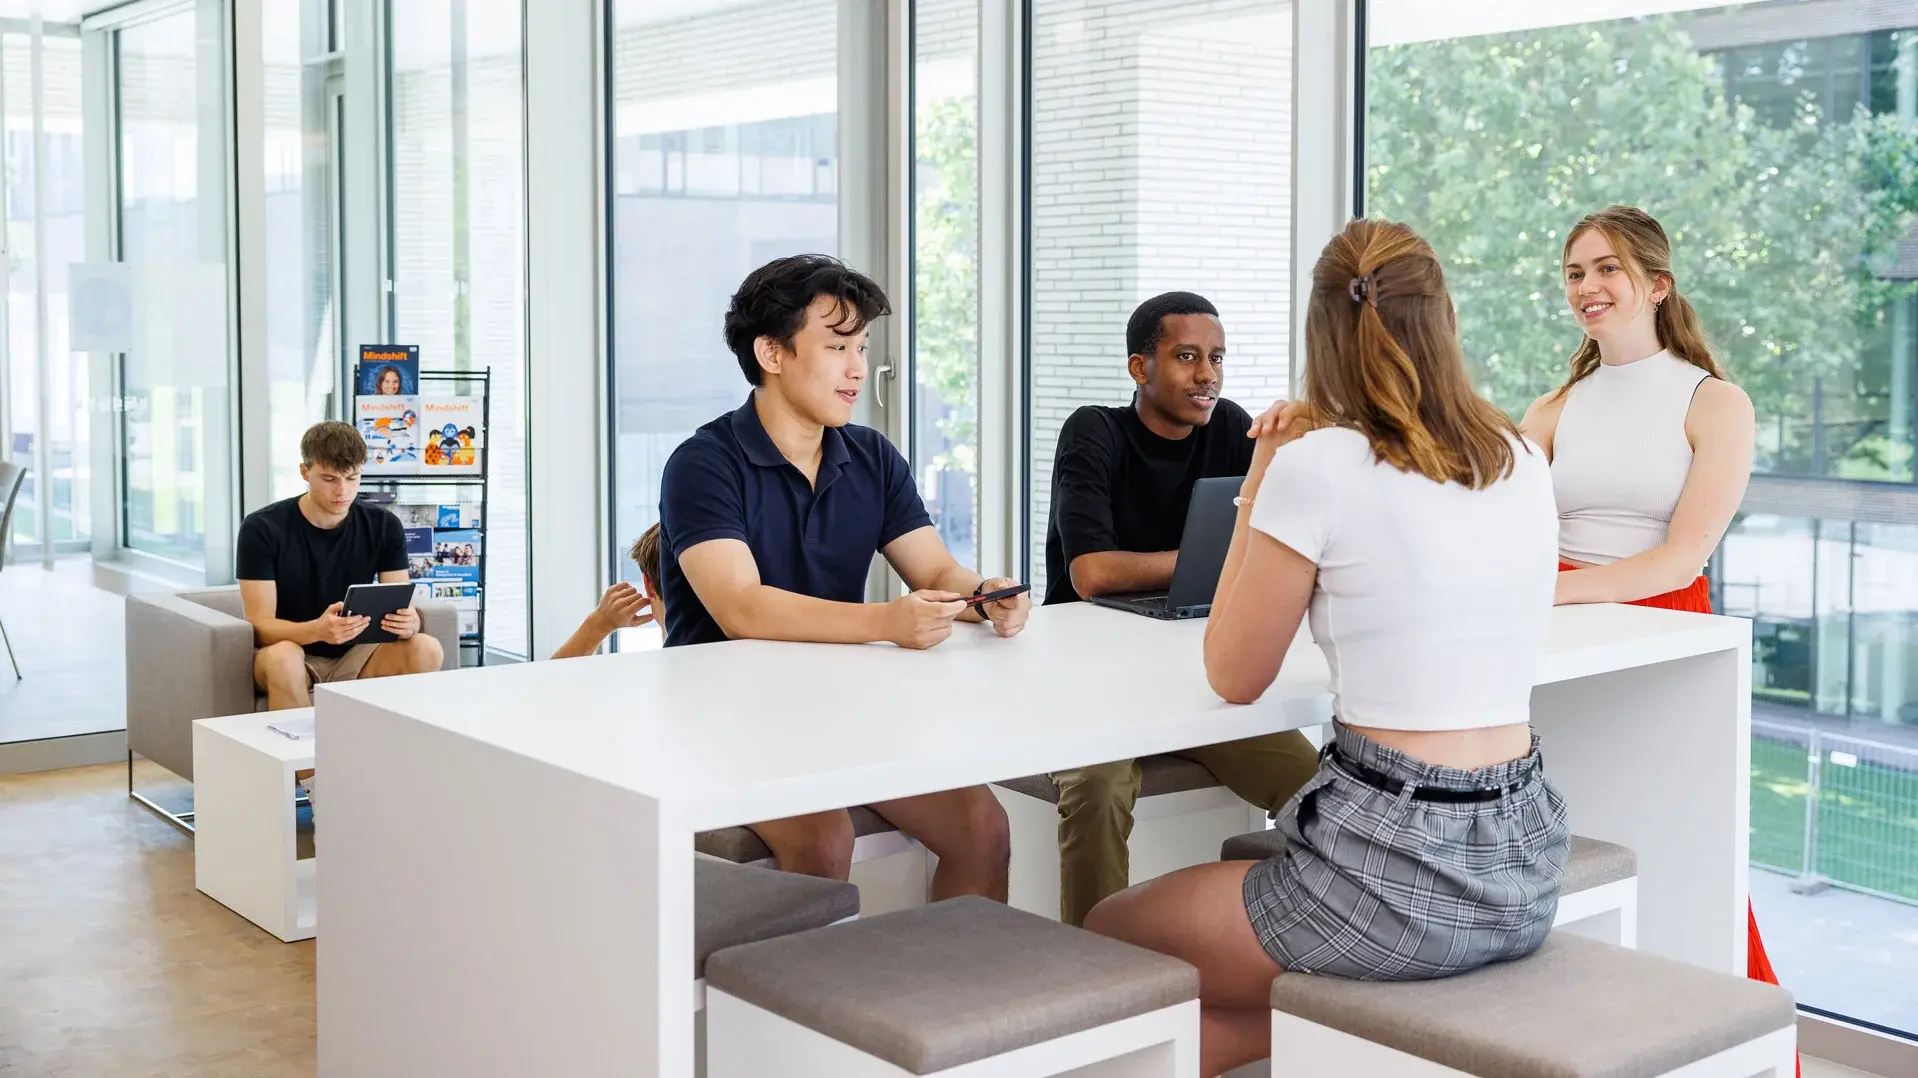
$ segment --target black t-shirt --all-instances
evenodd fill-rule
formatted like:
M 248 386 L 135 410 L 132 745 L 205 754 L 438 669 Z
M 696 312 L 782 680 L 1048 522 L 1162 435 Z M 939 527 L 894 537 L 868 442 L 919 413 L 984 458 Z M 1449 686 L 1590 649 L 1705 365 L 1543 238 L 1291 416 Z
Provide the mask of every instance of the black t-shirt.
M 243 519 L 236 546 L 236 577 L 240 580 L 267 580 L 276 582 L 277 604 L 274 617 L 296 623 L 316 619 L 333 603 L 343 601 L 348 585 L 376 582 L 380 573 L 405 570 L 409 567 L 404 530 L 398 518 L 384 509 L 355 502 L 343 523 L 335 529 L 321 529 L 312 524 L 301 511 L 298 496 L 268 505 Z M 305 645 L 305 652 L 322 657 L 342 656 L 352 645 L 314 643 Z
M 1047 585 L 1044 605 L 1081 600 L 1070 579 L 1069 564 L 1078 556 L 1112 550 L 1147 553 L 1178 549 L 1194 484 L 1200 478 L 1241 476 L 1248 472 L 1256 442 L 1246 437 L 1252 419 L 1241 407 L 1221 397 L 1210 422 L 1181 440 L 1168 440 L 1147 429 L 1132 407 L 1085 406 L 1072 413 L 1062 428 L 1056 452 L 1046 547 Z

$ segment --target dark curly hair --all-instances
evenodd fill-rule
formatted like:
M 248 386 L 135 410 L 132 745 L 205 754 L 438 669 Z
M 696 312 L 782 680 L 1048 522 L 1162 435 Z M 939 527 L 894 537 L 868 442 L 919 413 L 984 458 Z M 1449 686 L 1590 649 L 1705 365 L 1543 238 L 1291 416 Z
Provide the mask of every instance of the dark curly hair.
M 790 351 L 795 335 L 804 326 L 807 307 L 818 297 L 831 297 L 837 302 L 837 316 L 830 328 L 843 335 L 856 334 L 873 321 L 891 313 L 890 302 L 878 284 L 832 256 L 807 253 L 774 260 L 749 274 L 732 298 L 724 319 L 724 338 L 749 383 L 756 387 L 764 384 L 764 374 L 753 349 L 759 337 L 769 337 Z
M 1149 357 L 1154 355 L 1164 336 L 1163 321 L 1167 316 L 1201 314 L 1219 318 L 1217 308 L 1204 297 L 1192 292 L 1174 291 L 1155 296 L 1140 304 L 1129 318 L 1126 331 L 1128 353 Z

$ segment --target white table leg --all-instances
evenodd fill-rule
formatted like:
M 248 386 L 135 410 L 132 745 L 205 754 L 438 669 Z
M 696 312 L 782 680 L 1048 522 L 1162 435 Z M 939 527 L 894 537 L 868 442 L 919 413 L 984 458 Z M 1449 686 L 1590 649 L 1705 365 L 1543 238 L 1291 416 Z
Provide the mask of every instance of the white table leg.
M 1566 798 L 1574 832 L 1632 847 L 1639 861 L 1638 937 L 1640 949 L 1740 975 L 1745 973 L 1750 761 L 1750 653 L 1742 648 L 1538 687 L 1533 693 L 1533 722 L 1538 731 L 1547 774 Z
M 692 858 L 690 829 L 667 830 L 658 802 L 322 690 L 318 696 L 316 769 L 323 774 L 315 839 L 328 864 L 319 889 L 328 929 L 317 942 L 320 1078 L 503 1078 L 549 1074 L 580 1078 L 689 1078 L 692 1073 Z

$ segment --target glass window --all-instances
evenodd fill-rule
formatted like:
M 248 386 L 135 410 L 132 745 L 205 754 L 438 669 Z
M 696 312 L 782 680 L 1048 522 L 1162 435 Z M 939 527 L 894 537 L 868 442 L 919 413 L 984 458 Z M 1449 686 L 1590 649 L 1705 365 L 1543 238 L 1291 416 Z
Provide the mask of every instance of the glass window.
M 1059 430 L 1072 411 L 1085 404 L 1122 405 L 1130 400 L 1124 333 L 1129 314 L 1144 299 L 1173 289 L 1201 293 L 1220 309 L 1228 355 L 1222 393 L 1255 413 L 1287 392 L 1289 382 L 1292 17 L 1289 4 L 1263 0 L 1118 0 L 1093 6 L 1070 0 L 1032 0 L 1029 133 L 1030 166 L 1029 367 L 1031 577 L 1035 592 L 1042 592 L 1053 455 Z
M 1918 963 L 1918 528 L 1913 526 L 1913 415 L 1918 343 L 1912 282 L 1918 275 L 1918 188 L 1900 179 L 1918 172 L 1918 17 L 1886 10 L 1835 33 L 1811 6 L 1671 4 L 1676 13 L 1560 27 L 1542 7 L 1474 20 L 1479 33 L 1457 37 L 1456 6 L 1423 0 L 1374 0 L 1366 72 L 1366 213 L 1406 221 L 1423 232 L 1444 261 L 1463 340 L 1490 398 L 1514 414 L 1561 380 L 1577 340 L 1557 271 L 1565 233 L 1580 216 L 1614 202 L 1640 205 L 1672 233 L 1677 275 L 1731 374 L 1751 395 L 1758 413 L 1758 473 L 1710 568 L 1717 609 L 1753 619 L 1752 885 L 1756 915 L 1776 969 L 1802 1005 L 1918 1034 L 1918 1004 L 1905 973 Z
M 529 645 L 525 399 L 523 138 L 520 0 L 412 0 L 391 6 L 391 114 L 392 330 L 395 343 L 419 346 L 422 370 L 489 370 L 492 393 L 484 451 L 488 477 L 485 543 L 485 638 L 488 649 L 525 656 Z
M 226 497 L 225 479 L 202 469 L 216 443 L 223 456 L 228 434 L 226 231 L 227 208 L 217 162 L 223 160 L 225 116 L 206 87 L 224 81 L 223 73 L 204 66 L 210 55 L 196 47 L 196 20 L 214 10 L 197 4 L 117 32 L 120 257 L 132 267 L 138 330 L 134 348 L 122 356 L 124 508 L 123 536 L 127 546 L 197 567 L 205 565 L 207 500 Z
M 337 331 L 342 322 L 335 305 L 335 252 L 338 164 L 335 140 L 340 76 L 322 60 L 330 40 L 331 14 L 327 0 L 265 0 L 263 8 L 264 160 L 264 261 L 271 435 L 269 454 L 272 498 L 293 497 L 306 489 L 298 474 L 300 436 L 309 425 L 344 411 L 333 403 L 342 360 Z
M 622 555 L 658 517 L 658 479 L 669 453 L 695 429 L 744 401 L 748 387 L 721 334 L 727 301 L 748 271 L 776 257 L 804 252 L 837 253 L 837 6 L 833 0 L 788 0 L 708 5 L 698 14 L 664 15 L 647 0 L 612 0 L 611 133 L 614 163 L 612 296 L 615 549 L 622 578 L 637 580 L 638 570 Z M 621 634 L 620 648 L 657 646 L 659 635 L 650 628 Z
M 918 0 L 913 15 L 913 148 L 913 381 L 910 455 L 926 505 L 948 549 L 960 563 L 977 568 L 976 524 L 978 515 L 979 239 L 978 95 L 976 87 L 979 9 L 969 0 Z
M 85 259 L 83 216 L 84 186 L 81 151 L 80 52 L 77 38 L 41 37 L 42 133 L 39 180 L 43 197 L 36 203 L 32 35 L 12 32 L 4 36 L 5 103 L 5 227 L 8 358 L 11 443 L 4 456 L 30 469 L 17 501 L 13 527 L 16 544 L 37 546 L 43 540 L 36 438 L 40 350 L 38 296 L 44 272 L 46 346 L 49 501 L 44 539 L 57 544 L 81 542 L 90 537 L 88 371 L 85 357 L 72 355 L 67 346 L 67 267 Z M 45 236 L 45 258 L 38 256 L 38 235 Z M 36 210 L 41 211 L 43 232 L 36 235 Z

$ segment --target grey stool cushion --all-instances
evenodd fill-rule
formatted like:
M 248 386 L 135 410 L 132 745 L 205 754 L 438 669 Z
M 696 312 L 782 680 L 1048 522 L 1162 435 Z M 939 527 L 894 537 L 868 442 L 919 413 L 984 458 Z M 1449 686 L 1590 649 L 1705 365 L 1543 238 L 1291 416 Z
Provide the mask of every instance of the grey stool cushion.
M 772 852 L 760 837 L 748 827 L 741 826 L 695 834 L 695 852 L 740 864 L 746 864 L 772 857 Z M 898 830 L 895 826 L 870 808 L 859 806 L 849 810 L 856 838 Z
M 1574 835 L 1567 868 L 1561 886 L 1561 894 L 1571 894 L 1636 876 L 1636 855 L 1627 847 Z M 1232 837 L 1222 843 L 1221 860 L 1264 860 L 1281 852 L 1284 840 L 1280 830 L 1270 829 Z
M 1183 962 L 977 897 L 959 898 L 719 952 L 707 964 L 708 985 L 915 1074 L 932 1073 L 1198 998 L 1198 971 Z
M 1140 798 L 1215 787 L 1221 785 L 1206 767 L 1196 762 L 1175 756 L 1158 755 L 1140 758 L 1141 778 Z M 1041 774 L 997 782 L 993 784 L 1036 799 L 1057 804 L 1060 797 L 1058 787 L 1048 775 Z
M 1483 1078 L 1632 1078 L 1660 1074 L 1795 1024 L 1793 996 L 1781 988 L 1558 931 L 1531 957 L 1436 981 L 1401 983 L 1362 982 L 1286 973 L 1275 979 L 1270 999 L 1275 1010 Z
M 695 977 L 703 976 L 709 955 L 724 948 L 766 940 L 832 924 L 858 914 L 860 906 L 858 887 L 848 883 L 782 872 L 769 868 L 738 865 L 695 857 Z

